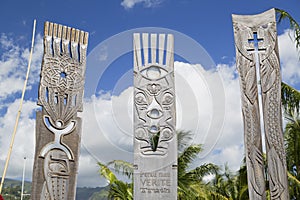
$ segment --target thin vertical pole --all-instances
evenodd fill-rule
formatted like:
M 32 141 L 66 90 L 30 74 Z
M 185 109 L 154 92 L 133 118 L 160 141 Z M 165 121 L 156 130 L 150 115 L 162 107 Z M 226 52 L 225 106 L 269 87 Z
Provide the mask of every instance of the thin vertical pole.
M 22 180 L 21 196 L 21 200 L 23 200 L 24 188 L 25 173 L 26 165 L 26 157 L 24 157 L 23 173 Z
M 14 142 L 17 129 L 20 116 L 23 104 L 23 101 L 26 89 L 28 79 L 30 70 L 31 63 L 33 51 L 34 41 L 36 25 L 36 20 L 34 20 L 33 28 L 32 39 L 31 48 L 29 57 L 27 71 L 25 80 L 24 84 L 21 98 L 19 108 L 17 115 L 13 132 L 10 145 L 9 148 L 8 154 L 7 156 L 5 165 L 4 170 L 1 181 L 0 188 L 0 195 L 2 192 L 2 190 L 8 166 L 12 150 Z

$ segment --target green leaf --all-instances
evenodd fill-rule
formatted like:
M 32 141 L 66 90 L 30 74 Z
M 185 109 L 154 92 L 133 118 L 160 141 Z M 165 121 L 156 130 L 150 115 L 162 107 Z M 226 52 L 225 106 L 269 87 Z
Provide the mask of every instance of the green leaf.
M 296 48 L 299 49 L 300 45 L 300 27 L 299 25 L 289 13 L 281 9 L 275 8 L 277 9 L 275 9 L 278 16 L 278 23 L 279 23 L 283 20 L 288 20 L 290 24 L 290 27 L 293 31 L 294 29 L 295 44 L 296 42 Z

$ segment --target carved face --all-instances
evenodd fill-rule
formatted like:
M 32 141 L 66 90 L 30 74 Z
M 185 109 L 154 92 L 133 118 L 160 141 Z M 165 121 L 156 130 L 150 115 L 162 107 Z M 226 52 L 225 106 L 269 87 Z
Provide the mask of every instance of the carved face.
M 53 150 L 52 150 L 46 155 L 44 163 L 44 173 L 46 185 L 45 183 L 44 187 L 48 187 L 43 189 L 44 193 L 46 192 L 49 194 L 42 194 L 42 196 L 50 196 L 51 200 L 58 199 L 67 199 L 68 192 L 69 176 L 70 176 L 69 161 L 66 154 L 63 151 L 55 149 Z
M 147 154 L 164 155 L 166 152 L 168 146 L 166 141 L 172 139 L 174 132 L 174 127 L 171 126 L 173 120 L 176 120 L 172 116 L 172 112 L 175 108 L 174 107 L 174 93 L 172 85 L 170 85 L 172 79 L 172 73 L 167 72 L 163 67 L 152 65 L 148 67 L 141 70 L 139 74 L 140 81 L 139 86 L 135 88 L 135 92 L 134 101 L 136 110 L 136 114 L 138 117 L 138 123 L 136 127 L 135 134 L 136 139 L 143 142 L 141 148 L 143 149 L 142 153 Z

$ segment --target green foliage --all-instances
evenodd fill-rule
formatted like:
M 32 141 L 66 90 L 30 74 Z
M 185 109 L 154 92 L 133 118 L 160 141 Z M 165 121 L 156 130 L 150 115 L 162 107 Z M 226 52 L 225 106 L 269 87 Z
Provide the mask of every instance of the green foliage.
M 114 170 L 118 173 L 120 173 L 128 177 L 129 178 L 131 178 L 133 174 L 133 167 L 132 163 L 127 162 L 122 160 L 114 160 L 110 162 L 106 165 L 109 166 L 113 165 Z
M 300 173 L 299 175 L 300 167 L 300 120 L 299 115 L 296 119 L 295 117 L 294 120 L 290 120 L 285 129 L 285 146 L 287 158 L 287 167 L 288 171 L 289 185 L 290 197 L 299 197 L 300 195 L 300 189 L 299 185 L 300 181 Z
M 101 195 L 107 197 L 107 199 L 122 200 L 132 200 L 133 198 L 133 190 L 132 183 L 126 183 L 122 181 L 117 179 L 116 175 L 110 170 L 108 166 L 114 164 L 115 166 L 118 170 L 123 169 L 127 172 L 122 174 L 126 174 L 130 176 L 132 175 L 132 171 L 128 173 L 129 168 L 130 164 L 124 161 L 117 160 L 111 162 L 107 165 L 98 162 L 99 167 L 100 165 L 100 169 L 99 171 L 101 176 L 103 176 L 109 183 L 109 187 L 108 192 L 102 192 Z
M 294 32 L 296 48 L 299 49 L 300 45 L 300 27 L 296 20 L 294 20 L 294 18 L 287 12 L 281 9 L 275 8 L 277 9 L 275 9 L 278 16 L 278 23 L 279 23 L 283 20 L 288 20 L 290 24 L 290 28 L 295 31 Z
M 108 199 L 121 200 L 132 200 L 133 198 L 133 190 L 132 183 L 129 184 L 119 180 L 114 180 L 116 181 L 111 184 L 110 183 L 110 188 L 109 192 Z
M 282 82 L 281 87 L 281 96 L 282 104 L 284 108 L 285 112 L 285 117 L 289 120 L 292 116 L 292 120 L 294 115 L 295 116 L 299 115 L 300 97 L 300 92 L 295 89 L 287 84 Z
M 284 118 L 289 121 L 286 125 L 284 133 L 285 144 L 285 148 L 287 156 L 287 165 L 288 173 L 289 185 L 290 199 L 300 198 L 300 189 L 299 187 L 300 179 L 300 120 L 299 105 L 300 107 L 300 92 L 295 89 L 287 84 L 282 83 L 281 92 L 281 98 L 284 110 Z M 278 23 L 285 19 L 289 21 L 291 30 L 294 30 L 294 34 L 296 47 L 298 50 L 300 47 L 300 27 L 299 25 L 288 12 L 280 9 L 276 9 L 278 16 Z

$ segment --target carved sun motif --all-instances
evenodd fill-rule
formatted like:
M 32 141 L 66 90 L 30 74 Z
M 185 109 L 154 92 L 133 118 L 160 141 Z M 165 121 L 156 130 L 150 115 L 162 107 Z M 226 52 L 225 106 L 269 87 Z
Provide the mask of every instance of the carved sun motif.
M 83 71 L 80 66 L 80 63 L 79 63 L 73 59 L 68 56 L 64 55 L 61 55 L 57 57 L 49 57 L 45 58 L 45 66 L 43 76 L 44 80 L 42 84 L 43 84 L 47 87 L 52 88 L 50 87 L 57 88 L 59 93 L 61 93 L 61 94 L 70 92 L 75 91 L 83 87 Z

